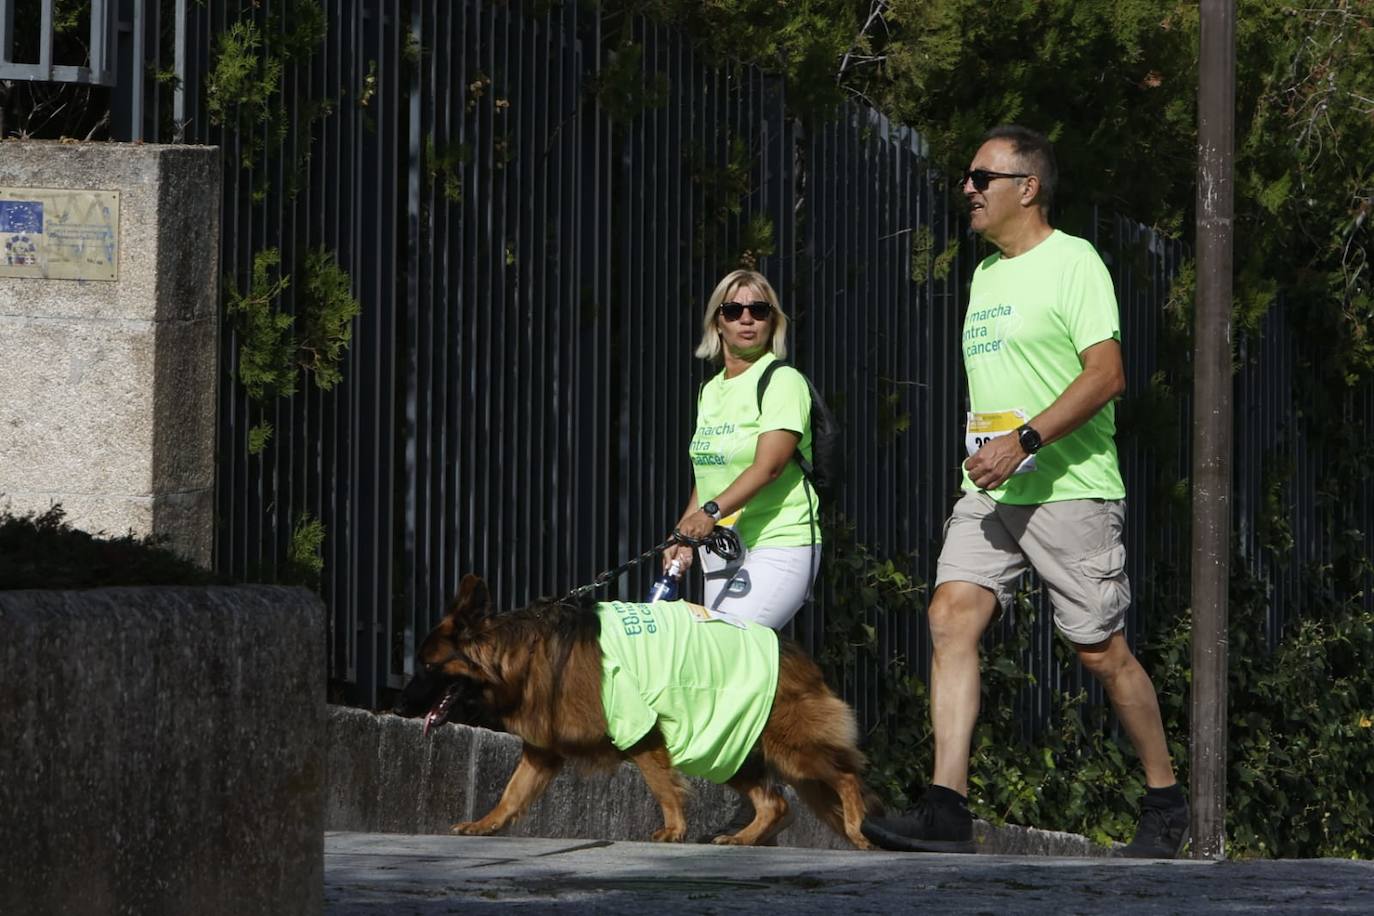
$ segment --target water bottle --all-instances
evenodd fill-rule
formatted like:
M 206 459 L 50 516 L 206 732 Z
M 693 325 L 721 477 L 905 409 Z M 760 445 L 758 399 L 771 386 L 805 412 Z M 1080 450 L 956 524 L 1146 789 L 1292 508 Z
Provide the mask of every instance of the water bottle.
M 660 601 L 672 601 L 678 598 L 681 573 L 681 562 L 677 559 L 673 559 L 667 571 L 653 582 L 645 603 L 654 603 Z

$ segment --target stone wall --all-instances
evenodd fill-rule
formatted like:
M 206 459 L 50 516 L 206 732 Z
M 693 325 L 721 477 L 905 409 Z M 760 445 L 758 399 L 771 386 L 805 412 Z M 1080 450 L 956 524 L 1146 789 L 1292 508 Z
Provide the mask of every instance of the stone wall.
M 0 277 L 0 507 L 8 502 L 15 511 L 42 510 L 59 501 L 76 527 L 94 532 L 166 535 L 175 550 L 206 566 L 212 550 L 219 274 L 220 155 L 214 147 L 8 141 L 0 143 L 0 187 L 114 190 L 119 192 L 117 281 Z
M 423 738 L 423 721 L 341 707 L 329 708 L 328 774 L 325 821 L 328 830 L 411 833 L 446 833 L 454 822 L 476 820 L 494 807 L 520 757 L 521 740 L 511 735 L 455 724 L 442 725 L 430 738 Z M 625 763 L 611 773 L 580 772 L 571 765 L 564 768 L 525 817 L 512 824 L 502 835 L 514 836 L 647 841 L 663 824 L 661 811 L 633 764 Z M 733 813 L 735 795 L 731 789 L 693 778 L 686 811 L 689 840 L 723 824 Z M 794 824 L 778 836 L 780 845 L 852 848 L 798 804 Z
M 328 731 L 328 784 L 325 807 L 326 829 L 336 831 L 442 834 L 455 822 L 476 820 L 494 807 L 519 759 L 521 740 L 511 735 L 455 724 L 442 725 L 430 738 L 423 737 L 422 721 L 343 707 L 330 707 Z M 568 766 L 525 816 L 501 832 L 504 836 L 645 841 L 663 824 L 660 810 L 633 764 L 625 763 L 612 773 L 582 773 Z M 976 820 L 974 839 L 984 854 L 1066 856 L 1104 856 L 1110 852 L 1081 836 L 1017 826 L 996 827 Z M 726 821 L 734 811 L 734 791 L 699 779 L 692 779 L 686 812 L 689 842 Z M 779 846 L 833 849 L 853 849 L 797 801 L 794 822 L 777 836 Z
M 0 913 L 105 914 L 308 914 L 322 911 L 325 682 L 324 608 L 316 597 L 301 589 L 246 587 L 240 588 L 112 589 L 77 592 L 0 591 Z

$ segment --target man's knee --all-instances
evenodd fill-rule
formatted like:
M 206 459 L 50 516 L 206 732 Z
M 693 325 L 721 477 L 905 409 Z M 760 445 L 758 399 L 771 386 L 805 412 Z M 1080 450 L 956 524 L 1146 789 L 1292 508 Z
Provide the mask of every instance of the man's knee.
M 932 640 L 936 648 L 953 647 L 977 643 L 995 613 L 997 599 L 992 592 L 980 586 L 962 582 L 947 582 L 938 587 L 929 606 L 927 614 Z
M 1119 676 L 1122 672 L 1139 666 L 1122 633 L 1118 632 L 1104 642 L 1094 645 L 1075 645 L 1079 661 L 1093 676 L 1102 681 L 1109 681 Z

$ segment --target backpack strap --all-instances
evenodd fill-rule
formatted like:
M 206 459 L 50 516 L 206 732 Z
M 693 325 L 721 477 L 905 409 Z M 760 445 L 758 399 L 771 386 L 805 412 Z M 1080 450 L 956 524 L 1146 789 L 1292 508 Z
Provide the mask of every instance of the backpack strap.
M 759 380 L 757 388 L 757 397 L 758 411 L 761 416 L 764 395 L 773 374 L 776 370 L 789 364 L 782 360 L 775 360 L 765 368 Z M 814 486 L 814 472 L 812 464 L 802 454 L 799 441 L 793 455 L 807 483 Z M 804 376 L 814 405 L 817 394 L 809 379 Z
M 764 395 L 774 372 L 786 364 L 783 360 L 775 360 L 766 367 L 759 380 L 757 387 L 757 401 L 759 414 L 761 414 Z
M 806 460 L 801 451 L 799 442 L 792 455 L 802 473 L 804 486 L 814 492 L 816 488 L 812 463 Z M 764 395 L 773 374 L 777 369 L 787 364 L 782 360 L 775 360 L 766 367 L 758 383 L 757 392 L 758 411 L 761 416 Z M 814 552 L 816 546 L 815 537 L 819 526 L 812 512 L 810 498 L 807 502 L 808 506 L 809 524 L 812 535 L 811 547 Z M 813 416 L 819 395 L 809 378 L 803 374 L 812 402 L 812 412 Z M 811 601 L 814 582 L 808 582 L 807 592 L 802 603 Z M 814 442 L 814 420 L 813 422 L 813 444 Z

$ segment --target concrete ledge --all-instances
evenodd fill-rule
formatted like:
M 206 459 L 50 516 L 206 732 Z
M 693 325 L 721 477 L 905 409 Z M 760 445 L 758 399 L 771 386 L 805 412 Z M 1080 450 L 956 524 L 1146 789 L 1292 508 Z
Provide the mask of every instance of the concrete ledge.
M 307 914 L 322 911 L 325 702 L 324 609 L 316 597 L 301 589 L 245 588 L 136 588 L 81 591 L 0 591 L 0 851 L 0 913 L 104 914 L 108 913 Z
M 520 740 L 514 736 L 455 724 L 445 725 L 425 740 L 421 721 L 333 705 L 328 716 L 328 785 L 324 823 L 329 831 L 444 834 L 454 822 L 475 820 L 495 805 L 519 759 Z M 646 841 L 662 824 L 661 813 L 634 765 L 626 763 L 610 774 L 581 773 L 569 768 L 560 774 L 527 815 L 502 832 L 506 836 Z M 1107 851 L 1080 836 L 1016 827 L 997 828 L 980 821 L 975 824 L 975 837 L 982 853 L 1069 856 L 1105 855 Z M 735 794 L 724 786 L 693 778 L 687 813 L 690 839 L 724 823 L 733 811 Z M 802 805 L 797 805 L 795 822 L 778 836 L 780 846 L 831 849 L 853 849 Z

